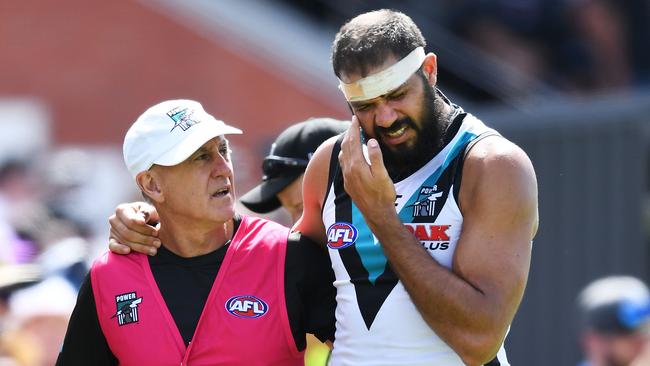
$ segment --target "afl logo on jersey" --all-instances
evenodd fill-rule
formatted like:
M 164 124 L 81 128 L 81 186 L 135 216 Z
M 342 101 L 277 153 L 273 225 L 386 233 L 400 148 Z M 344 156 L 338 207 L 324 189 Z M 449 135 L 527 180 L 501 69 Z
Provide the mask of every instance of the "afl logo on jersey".
M 327 237 L 328 241 L 327 246 L 332 249 L 339 250 L 350 246 L 354 244 L 357 238 L 357 229 L 351 224 L 344 222 L 338 222 L 333 224 L 328 228 L 327 233 Z
M 257 318 L 262 316 L 268 312 L 268 305 L 263 300 L 251 295 L 244 295 L 242 296 L 236 296 L 232 297 L 226 302 L 225 307 L 228 312 L 236 317 L 245 318 Z

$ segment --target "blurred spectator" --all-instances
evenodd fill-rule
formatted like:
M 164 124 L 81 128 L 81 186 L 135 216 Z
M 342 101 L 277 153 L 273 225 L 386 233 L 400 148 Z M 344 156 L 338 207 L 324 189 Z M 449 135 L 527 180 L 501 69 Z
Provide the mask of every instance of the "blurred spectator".
M 50 276 L 42 282 L 14 293 L 9 300 L 9 312 L 6 319 L 6 326 L 1 338 L 4 350 L 19 366 L 49 366 L 54 365 L 64 338 L 70 314 L 75 305 L 77 290 L 66 280 L 59 276 Z
M 39 265 L 45 277 L 60 276 L 69 282 L 77 290 L 88 269 L 87 263 L 90 245 L 84 236 L 77 223 L 65 218 L 58 217 L 44 206 L 33 207 L 31 212 L 22 214 L 20 218 L 15 220 L 15 226 L 21 236 L 29 239 L 36 251 L 32 257 L 31 262 Z
M 549 75 L 551 69 L 555 69 L 554 60 L 559 56 L 555 53 L 558 49 L 548 49 L 551 44 L 556 45 L 558 40 L 564 32 L 563 25 L 561 21 L 561 0 L 522 0 L 518 1 L 500 0 L 495 1 L 487 0 L 462 0 L 455 2 L 449 9 L 448 24 L 452 30 L 472 45 L 512 66 L 524 74 L 537 79 L 553 82 L 552 77 L 557 75 Z M 520 88 L 526 89 L 526 85 L 519 85 Z M 520 79 L 524 82 L 530 80 Z
M 17 364 L 13 355 L 16 351 L 15 346 L 17 339 L 10 339 L 10 332 L 5 332 L 12 324 L 13 315 L 10 311 L 9 300 L 11 294 L 20 289 L 38 282 L 41 278 L 40 270 L 37 266 L 30 264 L 0 264 L 0 366 L 18 365 Z
M 87 241 L 78 236 L 71 235 L 55 241 L 44 250 L 38 257 L 37 262 L 40 266 L 45 276 L 50 277 L 58 276 L 67 281 L 77 292 L 89 268 L 87 264 L 88 249 L 89 245 Z
M 86 208 L 94 204 L 101 206 L 101 200 L 111 196 L 108 192 L 100 198 L 94 199 L 101 187 L 96 184 L 97 177 L 90 174 L 90 168 L 97 162 L 88 151 L 76 148 L 63 148 L 42 156 L 35 154 L 26 159 L 11 159 L 0 157 L 0 365 L 35 366 L 54 365 L 60 349 L 79 286 L 88 270 L 89 240 L 94 233 L 90 229 L 91 224 L 97 225 L 99 213 L 96 207 Z M 110 175 L 114 171 L 105 167 Z
M 44 162 L 43 173 L 47 186 L 47 193 L 44 201 L 53 216 L 67 221 L 80 236 L 86 237 L 90 235 L 90 227 L 99 217 L 94 206 L 100 206 L 99 202 L 95 202 L 92 198 L 100 199 L 97 194 L 96 187 L 91 187 L 94 179 L 96 169 L 93 157 L 89 152 L 79 148 L 69 147 L 64 147 L 51 152 Z
M 5 318 L 9 313 L 9 305 L 8 301 L 11 294 L 20 289 L 38 282 L 41 278 L 41 272 L 38 266 L 31 264 L 20 264 L 16 265 L 12 264 L 0 264 L 0 334 L 4 326 Z
M 263 177 L 262 182 L 241 197 L 240 202 L 247 208 L 256 213 L 267 213 L 282 207 L 290 214 L 292 225 L 302 215 L 302 177 L 309 160 L 320 144 L 329 138 L 344 132 L 349 126 L 348 122 L 336 120 L 329 118 L 315 118 L 292 125 L 283 131 L 276 139 L 272 145 L 269 155 L 264 159 L 262 166 Z
M 650 323 L 650 293 L 646 285 L 637 278 L 625 276 L 614 276 L 602 278 L 592 282 L 581 291 L 578 301 L 582 324 L 581 339 L 585 360 L 580 366 L 615 366 L 648 365 L 649 358 L 640 361 L 640 357 L 647 357 L 650 350 L 650 336 L 648 332 Z
M 15 229 L 15 225 L 16 217 L 22 212 L 29 211 L 38 199 L 34 188 L 33 179 L 29 168 L 26 162 L 19 160 L 9 159 L 0 163 L 0 264 L 5 263 L 26 263 L 32 260 L 36 253 L 36 249 L 33 244 L 20 235 Z
M 0 264 L 5 263 L 26 263 L 32 260 L 36 251 L 32 243 L 19 237 L 19 236 L 8 222 L 4 221 L 0 217 Z
M 576 78 L 584 89 L 592 89 L 596 90 L 605 89 L 623 88 L 630 85 L 631 77 L 631 63 L 628 57 L 629 53 L 626 41 L 627 35 L 624 16 L 617 2 L 605 0 L 568 0 L 568 17 L 573 20 L 573 30 L 586 54 L 585 62 L 580 70 L 575 70 Z
M 0 163 L 0 211 L 3 216 L 10 214 L 6 211 L 21 202 L 32 201 L 38 198 L 36 194 L 35 183 L 34 178 L 31 172 L 29 164 L 25 161 L 17 159 L 8 159 Z
M 646 0 L 447 0 L 429 3 L 425 6 L 415 1 L 401 2 L 394 7 L 407 13 L 416 14 L 424 21 L 441 26 L 471 45 L 517 69 L 525 77 L 518 77 L 503 69 L 500 86 L 508 85 L 530 93 L 551 91 L 546 89 L 538 90 L 538 81 L 549 85 L 562 94 L 583 94 L 606 91 L 618 91 L 640 86 L 648 86 L 650 82 L 650 48 L 646 46 L 650 35 L 650 2 Z M 284 1 L 307 13 L 317 21 L 334 25 L 360 12 L 372 9 L 376 5 L 371 2 L 318 1 L 306 3 L 293 0 Z M 478 90 L 481 86 L 473 84 L 472 80 L 455 79 L 455 75 L 447 75 L 444 81 L 455 92 L 473 100 L 484 101 L 494 99 L 493 91 L 485 90 L 486 94 Z M 467 62 L 487 66 L 492 65 L 492 61 L 479 58 Z M 426 38 L 436 40 L 430 33 L 434 32 L 425 26 L 422 30 Z M 440 66 L 446 68 L 443 61 Z
M 481 0 L 455 1 L 448 18 L 451 28 L 470 43 L 508 63 L 528 75 L 548 82 L 560 90 L 568 92 L 587 92 L 624 89 L 636 84 L 647 83 L 650 55 L 646 44 L 650 30 L 647 19 L 650 14 L 650 6 L 646 0 L 617 1 L 609 0 L 499 0 L 495 1 Z

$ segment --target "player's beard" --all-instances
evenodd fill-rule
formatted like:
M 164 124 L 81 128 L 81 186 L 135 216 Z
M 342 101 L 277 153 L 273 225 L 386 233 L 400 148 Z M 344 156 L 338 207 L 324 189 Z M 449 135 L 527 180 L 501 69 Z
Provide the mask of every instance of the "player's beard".
M 442 109 L 437 105 L 434 89 L 424 82 L 424 105 L 422 113 L 420 117 L 421 123 L 419 127 L 411 118 L 407 117 L 395 121 L 389 128 L 383 128 L 375 125 L 374 132 L 374 136 L 380 136 L 387 131 L 394 131 L 405 125 L 416 131 L 416 142 L 410 147 L 402 147 L 392 148 L 382 143 L 380 138 L 378 141 L 382 152 L 384 163 L 391 178 L 396 182 L 402 180 L 416 171 L 427 163 L 442 147 L 442 135 L 447 123 L 447 118 L 443 116 Z

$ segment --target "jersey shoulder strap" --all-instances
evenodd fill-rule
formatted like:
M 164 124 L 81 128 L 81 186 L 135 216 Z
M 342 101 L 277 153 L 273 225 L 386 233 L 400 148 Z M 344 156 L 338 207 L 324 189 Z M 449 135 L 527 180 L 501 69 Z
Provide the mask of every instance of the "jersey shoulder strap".
M 340 169 L 338 160 L 338 156 L 340 152 L 341 148 L 342 141 L 346 133 L 342 133 L 336 140 L 333 146 L 330 158 L 328 176 L 328 180 L 324 198 L 323 199 L 323 204 L 321 208 L 321 216 L 322 216 L 326 201 L 329 194 L 330 188 L 335 180 L 340 174 Z
M 493 136 L 502 136 L 496 131 L 491 129 L 480 134 L 468 143 L 465 147 L 462 155 L 454 168 L 454 191 L 453 193 L 457 203 L 458 199 L 462 178 L 462 174 L 465 160 L 470 150 L 480 141 L 488 137 Z

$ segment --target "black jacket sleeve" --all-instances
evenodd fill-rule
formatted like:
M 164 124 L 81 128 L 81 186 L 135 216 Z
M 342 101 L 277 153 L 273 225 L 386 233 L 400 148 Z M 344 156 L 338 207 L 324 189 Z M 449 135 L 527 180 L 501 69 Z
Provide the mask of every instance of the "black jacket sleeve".
M 70 319 L 62 348 L 57 360 L 56 366 L 80 366 L 84 365 L 107 366 L 111 366 L 118 365 L 117 360 L 109 348 L 104 335 L 101 329 L 97 315 L 96 306 L 90 278 L 90 273 L 87 274 L 82 284 L 78 295 L 77 302 Z
M 285 280 L 285 288 L 287 292 L 287 307 L 292 330 L 299 349 L 304 343 L 304 333 L 313 333 L 320 341 L 334 340 L 335 326 L 336 290 L 333 285 L 334 275 L 328 253 L 321 247 L 308 238 L 297 233 L 292 233 L 289 237 L 287 249 Z M 298 309 L 290 305 L 291 289 L 292 286 L 298 298 L 296 302 L 300 304 Z

